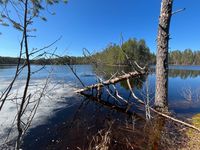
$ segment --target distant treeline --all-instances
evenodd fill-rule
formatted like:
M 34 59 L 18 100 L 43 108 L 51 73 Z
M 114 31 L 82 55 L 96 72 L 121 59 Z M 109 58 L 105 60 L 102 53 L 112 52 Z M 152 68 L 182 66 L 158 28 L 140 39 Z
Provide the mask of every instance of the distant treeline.
M 200 50 L 198 51 L 192 51 L 191 49 L 187 49 L 183 51 L 177 50 L 173 51 L 169 53 L 169 62 L 170 64 L 179 65 L 200 65 Z
M 68 64 L 90 64 L 90 63 L 87 57 L 73 57 L 63 56 L 65 57 L 55 58 L 42 58 L 34 60 L 30 60 L 31 64 L 42 65 L 51 65 Z M 0 55 L 0 65 L 10 64 L 14 65 L 19 63 L 18 62 L 19 59 L 15 57 L 1 57 Z M 26 61 L 23 57 L 20 62 L 20 64 L 26 63 L 24 62 Z
M 35 60 L 31 60 L 32 62 L 32 64 L 43 65 L 47 64 L 48 65 L 59 65 L 72 64 L 70 65 L 79 64 L 89 64 L 91 63 L 89 59 L 87 58 L 89 57 L 77 57 L 71 56 L 73 57 L 66 56 L 62 56 L 64 57 L 56 58 L 51 58 L 47 59 L 43 58 Z
M 144 65 L 145 64 L 155 64 L 156 62 L 156 55 L 153 53 L 151 53 L 144 40 L 129 39 L 129 40 L 125 42 L 121 45 L 115 44 L 111 44 L 101 51 L 93 54 L 89 56 L 79 57 L 72 57 L 66 56 L 58 58 L 53 58 L 45 59 L 47 58 L 42 58 L 35 60 L 31 60 L 31 63 L 34 64 L 42 65 L 46 64 L 50 65 L 67 64 L 94 64 L 99 65 L 97 64 L 108 65 L 127 65 L 131 62 L 136 61 L 140 64 Z M 172 51 L 169 54 L 169 64 L 180 65 L 200 65 L 200 51 L 192 51 L 191 49 L 187 49 L 183 51 L 178 50 Z M 0 64 L 17 64 L 18 60 L 18 58 L 6 57 L 0 57 Z M 26 61 L 23 58 L 21 62 L 22 62 Z M 128 56 L 128 60 L 126 56 L 126 54 Z
M 18 58 L 10 57 L 1 57 L 0 55 L 0 64 L 17 64 L 18 62 Z M 23 58 L 21 63 L 24 62 L 25 58 L 24 60 Z

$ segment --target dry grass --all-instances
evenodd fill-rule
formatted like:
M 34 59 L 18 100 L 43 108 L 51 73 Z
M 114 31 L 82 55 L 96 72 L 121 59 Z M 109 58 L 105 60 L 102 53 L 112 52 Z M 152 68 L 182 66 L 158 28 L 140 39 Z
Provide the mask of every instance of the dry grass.
M 200 133 L 192 129 L 188 129 L 186 132 L 187 135 L 189 139 L 187 140 L 189 140 L 187 144 L 187 147 L 186 147 L 181 150 L 200 150 Z M 194 115 L 192 118 L 192 124 L 195 125 L 195 126 L 200 128 L 200 114 L 196 114 L 198 115 Z
M 101 130 L 97 133 L 97 135 L 93 137 L 92 141 L 91 141 L 88 149 L 91 150 L 108 150 L 109 148 L 109 146 L 111 142 L 111 131 L 109 128 L 107 131 Z

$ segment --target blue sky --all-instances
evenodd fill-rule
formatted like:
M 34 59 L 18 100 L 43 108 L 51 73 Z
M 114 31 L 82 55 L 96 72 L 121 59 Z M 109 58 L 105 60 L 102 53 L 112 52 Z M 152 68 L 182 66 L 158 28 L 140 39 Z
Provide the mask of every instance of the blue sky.
M 124 39 L 133 38 L 141 39 L 141 38 L 145 39 L 147 44 L 152 52 L 156 52 L 156 40 L 158 21 L 161 0 L 69 0 L 68 4 L 59 4 L 49 8 L 49 9 L 57 14 L 53 16 L 46 12 L 43 12 L 44 16 L 48 19 L 47 23 L 37 19 L 33 27 L 37 29 L 37 32 L 32 33 L 38 37 L 29 39 L 30 49 L 35 48 L 39 48 L 49 44 L 61 36 L 63 38 L 52 48 L 57 47 L 57 52 L 58 54 L 79 56 L 82 55 L 82 49 L 86 48 L 90 51 L 98 51 L 106 47 L 110 43 L 120 43 L 120 34 L 123 34 Z M 174 0 L 174 10 L 182 8 L 186 8 L 186 10 L 173 16 L 171 24 L 170 34 L 172 39 L 170 41 L 170 51 L 176 49 L 185 50 L 183 49 L 189 48 L 196 50 L 200 50 L 200 0 Z M 19 32 L 9 27 L 0 26 L 0 32 L 3 32 L 0 36 L 0 56 L 17 56 L 19 51 L 19 41 L 21 36 Z

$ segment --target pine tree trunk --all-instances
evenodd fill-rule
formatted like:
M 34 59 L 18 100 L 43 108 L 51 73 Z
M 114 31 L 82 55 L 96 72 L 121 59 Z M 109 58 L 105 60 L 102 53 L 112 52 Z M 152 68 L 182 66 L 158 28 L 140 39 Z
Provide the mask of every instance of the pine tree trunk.
M 155 102 L 155 106 L 159 108 L 168 108 L 168 53 L 169 37 L 170 19 L 171 21 L 172 10 L 173 0 L 162 0 L 161 6 L 161 10 L 160 14 L 158 31 L 157 40 L 157 48 L 156 75 L 156 91 Z

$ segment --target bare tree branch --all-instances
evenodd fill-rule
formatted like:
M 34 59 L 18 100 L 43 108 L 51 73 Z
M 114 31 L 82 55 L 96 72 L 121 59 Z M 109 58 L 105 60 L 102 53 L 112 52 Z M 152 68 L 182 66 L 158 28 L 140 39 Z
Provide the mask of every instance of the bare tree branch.
M 182 8 L 184 9 L 179 9 L 173 12 L 172 11 L 172 15 L 174 15 L 181 12 L 186 10 L 186 8 Z

